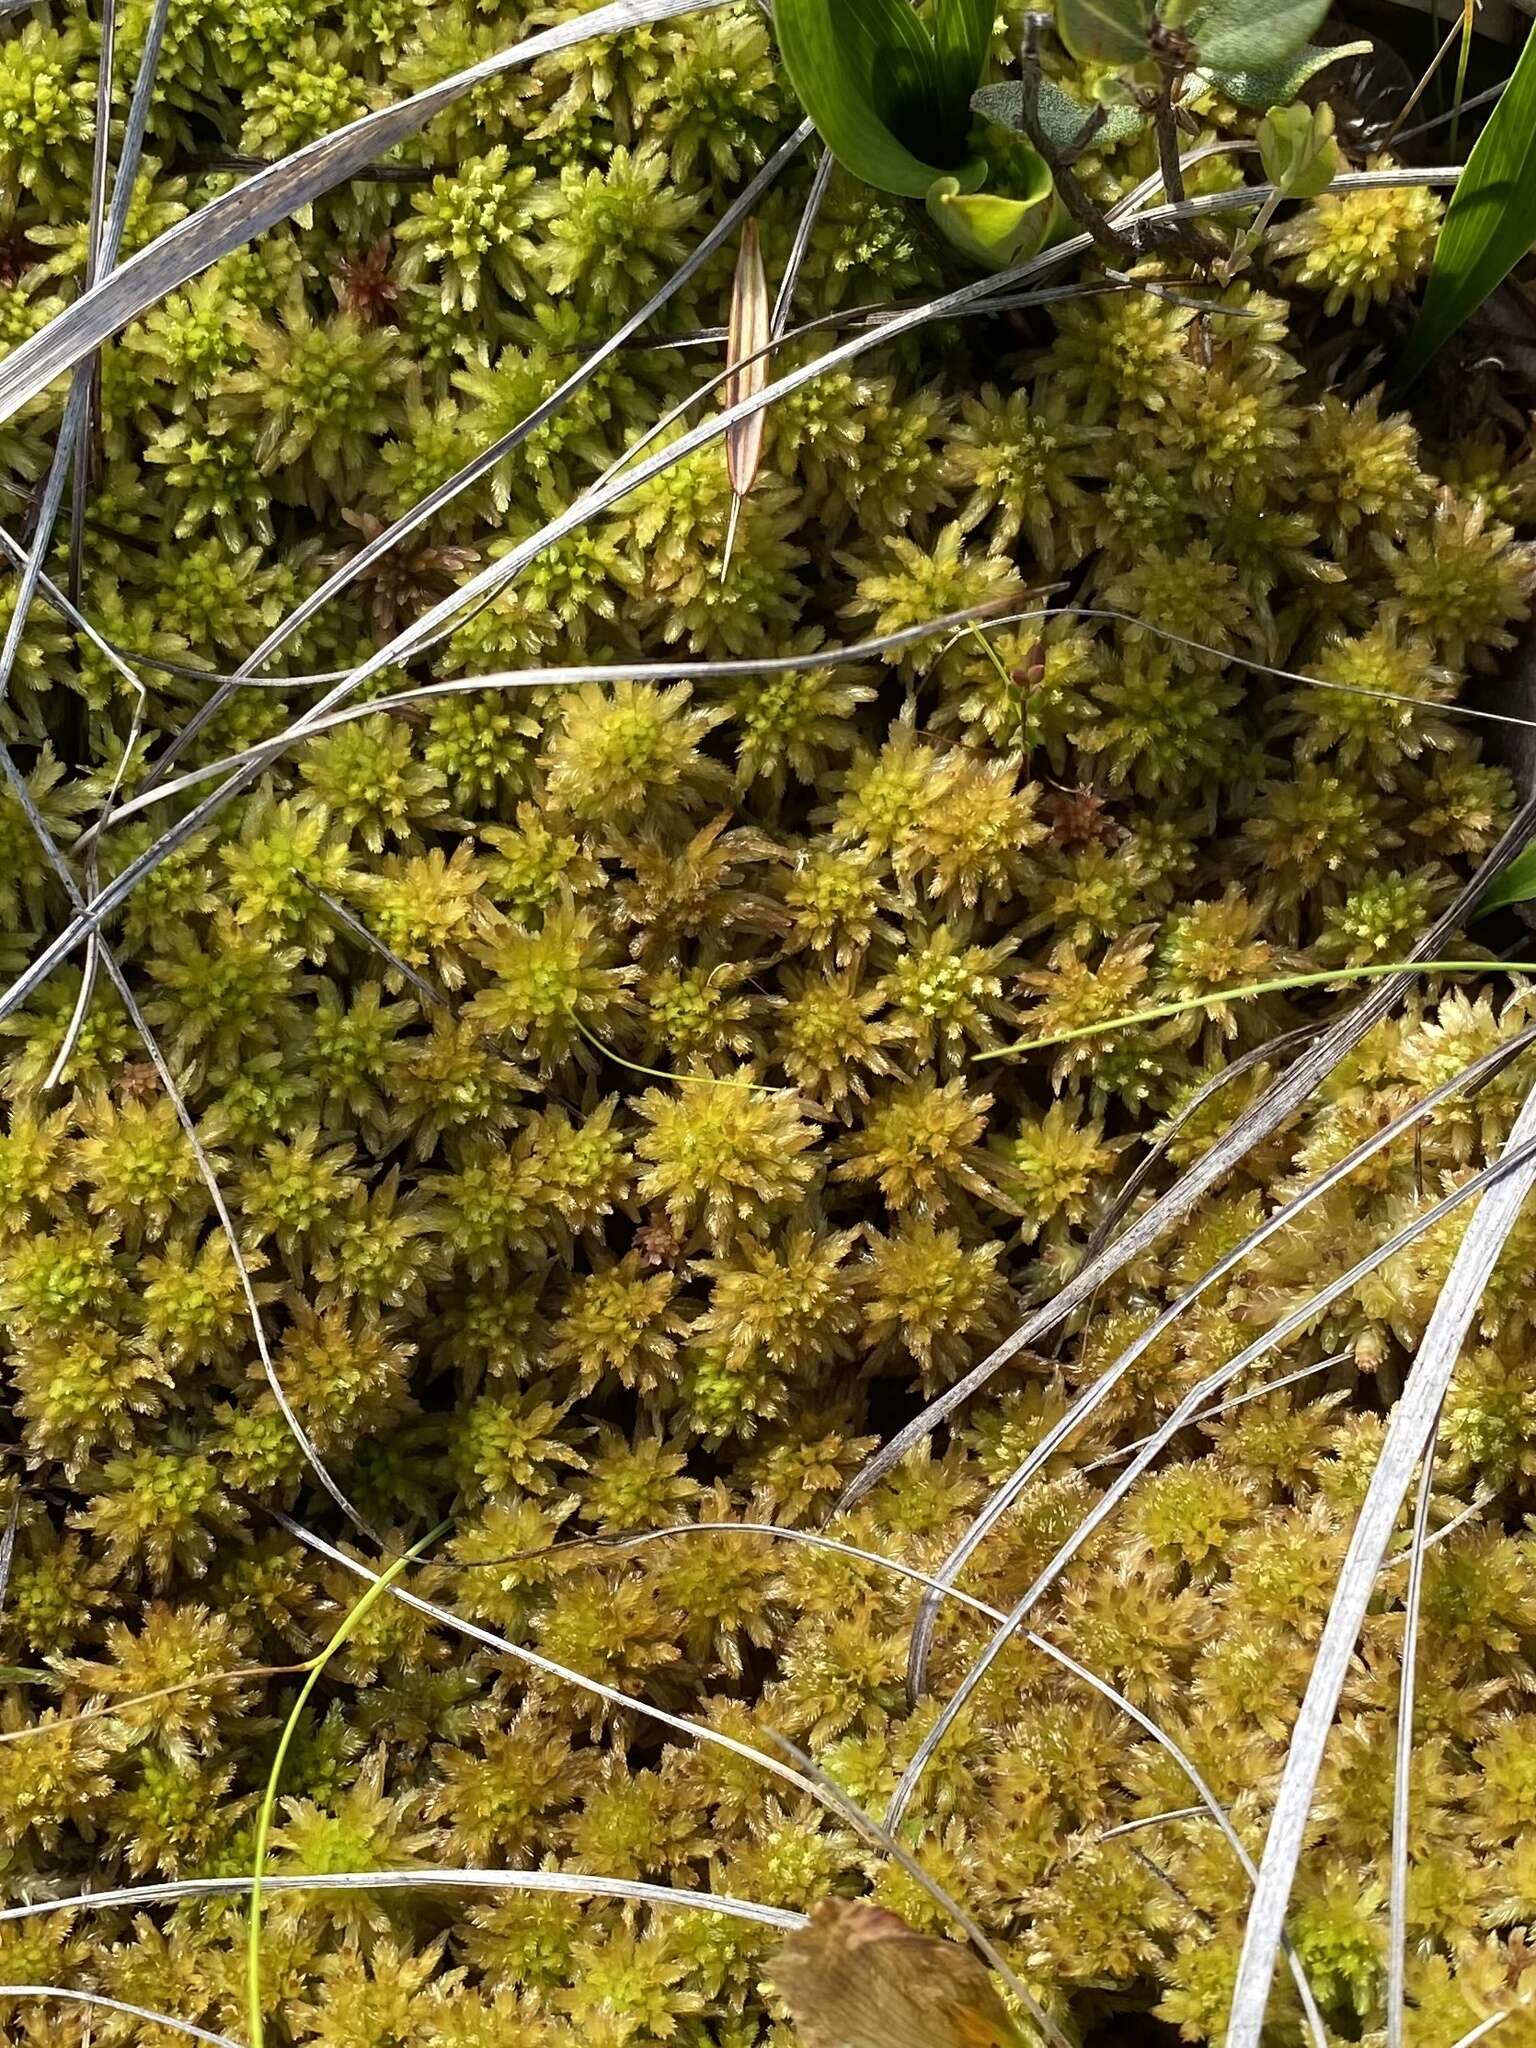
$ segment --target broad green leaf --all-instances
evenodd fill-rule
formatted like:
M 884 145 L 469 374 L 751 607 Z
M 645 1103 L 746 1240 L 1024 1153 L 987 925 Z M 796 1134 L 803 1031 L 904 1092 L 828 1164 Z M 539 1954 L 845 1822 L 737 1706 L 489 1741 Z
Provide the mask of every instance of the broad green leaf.
M 1003 270 L 1035 253 L 1042 246 L 1050 218 L 1051 178 L 1042 161 L 1043 187 L 1031 197 L 1019 199 L 978 192 L 966 194 L 952 175 L 936 179 L 926 196 L 927 211 L 954 247 L 985 270 Z
M 1207 68 L 1234 70 L 1262 68 L 1283 63 L 1301 50 L 1328 14 L 1329 0 L 1212 0 L 1191 16 L 1188 27 L 1202 62 Z
M 1147 53 L 1151 18 L 1151 9 L 1140 0 L 1057 0 L 1056 29 L 1070 53 L 1081 62 L 1132 63 Z
M 1497 909 L 1536 900 L 1536 845 L 1520 853 L 1489 886 L 1478 900 L 1474 915 L 1481 916 Z
M 1436 247 L 1429 283 L 1398 373 L 1400 382 L 1409 382 L 1528 252 L 1536 238 L 1536 34 L 1527 39 L 1514 72 L 1477 141 L 1455 187 Z
M 927 48 L 930 73 L 937 67 L 927 32 L 904 0 L 777 0 L 775 19 L 781 57 L 793 88 L 829 150 L 855 177 L 883 191 L 920 198 L 946 167 L 921 160 L 894 132 L 886 110 L 923 89 L 912 38 L 915 34 Z
M 931 0 L 924 18 L 934 45 L 939 77 L 940 111 L 945 124 L 962 136 L 968 121 L 970 98 L 984 73 L 989 52 L 994 16 L 993 0 Z
M 1215 88 L 1237 105 L 1261 111 L 1292 103 L 1309 83 L 1326 68 L 1347 57 L 1369 54 L 1373 46 L 1368 41 L 1360 41 L 1329 47 L 1306 44 L 1290 58 L 1268 65 L 1244 64 L 1228 71 L 1209 67 L 1195 74 L 1202 86 Z
M 1286 198 L 1310 199 L 1325 191 L 1342 166 L 1342 158 L 1334 137 L 1334 110 L 1326 103 L 1315 108 L 1300 104 L 1274 108 L 1258 125 L 1256 136 L 1266 177 Z
M 1064 151 L 1073 147 L 1091 111 L 1050 79 L 1040 79 L 1039 114 L 1042 131 L 1053 148 Z M 1018 132 L 1023 132 L 1023 87 L 1017 80 L 982 88 L 972 96 L 971 107 L 984 118 Z M 1137 136 L 1146 124 L 1146 117 L 1135 107 L 1113 107 L 1096 135 L 1092 148 L 1107 149 Z
M 907 0 L 826 0 L 834 29 L 847 43 L 851 67 L 868 103 L 902 147 L 926 146 L 937 130 L 941 75 L 932 37 Z

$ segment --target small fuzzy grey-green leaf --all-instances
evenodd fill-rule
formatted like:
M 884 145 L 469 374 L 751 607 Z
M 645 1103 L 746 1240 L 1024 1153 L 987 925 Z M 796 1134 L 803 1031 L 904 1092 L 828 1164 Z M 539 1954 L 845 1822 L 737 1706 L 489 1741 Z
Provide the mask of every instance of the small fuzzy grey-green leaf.
M 1328 14 L 1329 0 L 1211 0 L 1190 19 L 1189 28 L 1203 64 L 1216 69 L 1260 69 L 1284 63 L 1303 48 Z
M 1316 75 L 1344 58 L 1371 53 L 1372 45 L 1364 40 L 1331 47 L 1307 44 L 1289 58 L 1272 65 L 1245 64 L 1230 71 L 1209 67 L 1195 74 L 1200 83 L 1218 90 L 1237 105 L 1260 111 L 1293 102 Z
M 1065 152 L 1073 148 L 1092 111 L 1051 80 L 1041 78 L 1038 105 L 1041 128 L 1052 148 Z M 1023 132 L 1023 87 L 1017 80 L 980 88 L 972 97 L 971 106 L 976 113 L 998 125 Z M 1145 125 L 1145 118 L 1134 106 L 1111 108 L 1090 145 L 1095 149 L 1108 149 L 1135 137 Z

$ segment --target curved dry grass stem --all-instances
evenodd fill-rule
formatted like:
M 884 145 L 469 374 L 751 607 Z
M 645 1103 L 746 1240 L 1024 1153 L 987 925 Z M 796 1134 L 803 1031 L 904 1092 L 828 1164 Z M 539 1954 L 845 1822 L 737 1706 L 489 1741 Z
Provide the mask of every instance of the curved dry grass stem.
M 1272 1379 L 1266 1380 L 1238 1395 L 1229 1397 L 1201 1410 L 1190 1418 L 1191 1426 L 1197 1426 L 1317 1375 L 1351 1359 L 1352 1353 L 1346 1351 L 1336 1353 Z M 1124 1462 L 1151 1441 L 1154 1432 L 1149 1432 L 1131 1443 L 1090 1462 L 1080 1468 L 1085 1475 Z
M 1445 1100 L 1469 1088 L 1527 1046 L 1536 1045 L 1536 1026 L 1530 1026 L 1441 1082 L 1395 1118 L 1355 1146 L 1251 1231 L 1161 1311 L 1149 1324 L 1073 1402 L 991 1498 L 947 1556 L 937 1576 L 950 1584 L 1033 1478 L 1118 1386 L 1139 1359 L 1212 1287 L 1233 1273 L 1248 1257 L 1376 1155 L 1427 1118 Z M 909 1689 L 915 1697 L 921 1694 L 937 1614 L 932 1595 L 921 1606 L 914 1630 L 908 1670 Z M 1142 1443 L 1160 1442 L 1161 1431 Z
M 1395 1743 L 1389 1906 L 1387 2034 L 1388 2048 L 1405 2048 L 1409 1842 L 1415 1681 L 1423 1579 L 1439 1424 L 1438 1413 L 1423 1455 L 1410 1550 Z
M 128 2017 L 165 2028 L 217 2048 L 243 2048 L 229 2037 L 154 2010 L 99 1994 L 82 1991 L 69 1987 L 32 1984 L 0 1984 L 0 1997 L 19 2000 L 55 2000 Z
M 531 1668 L 583 1691 L 622 1711 L 638 1715 L 686 1739 L 714 1746 L 760 1767 L 815 1799 L 817 1789 L 792 1768 L 723 1732 L 674 1714 L 620 1691 L 465 1618 L 396 1584 L 388 1588 L 391 1596 L 452 1631 Z M 281 1511 L 274 1512 L 274 1520 L 308 1548 L 365 1580 L 376 1581 L 380 1574 Z
M 1032 1583 L 951 1696 L 906 1769 L 886 1817 L 888 1826 L 897 1825 L 931 1759 L 998 1656 L 1046 1591 L 1131 1490 L 1136 1481 L 1189 1421 L 1232 1379 L 1320 1315 L 1334 1301 L 1469 1200 L 1536 1171 L 1536 1143 L 1511 1143 L 1501 1157 L 1403 1226 L 1272 1327 L 1237 1356 L 1193 1387 L 1123 1473 L 1085 1516 Z M 1283 1901 L 1277 1913 L 1271 1904 L 1270 1924 L 1277 1940 L 1284 1913 Z
M 579 1897 L 611 1897 L 656 1906 L 680 1906 L 716 1913 L 791 1932 L 807 1924 L 805 1914 L 724 1894 L 697 1893 L 644 1881 L 564 1871 L 466 1867 L 451 1869 L 417 1868 L 330 1873 L 286 1873 L 266 1876 L 263 1888 L 269 1894 L 301 1894 L 337 1891 L 432 1890 L 467 1889 L 543 1893 Z M 0 1908 L 0 1923 L 27 1921 L 61 1911 L 100 1910 L 178 1902 L 204 1897 L 242 1897 L 252 1890 L 250 1875 L 185 1879 L 81 1893 Z
M 151 790 L 141 789 L 106 818 L 102 830 L 124 823 L 148 808 L 218 776 L 269 765 L 291 747 L 344 724 L 446 698 L 486 690 L 516 690 L 574 686 L 591 682 L 715 680 L 799 671 L 877 659 L 947 631 L 963 619 L 984 618 L 989 608 L 984 606 L 843 646 L 822 647 L 806 654 L 706 661 L 687 659 L 545 666 L 447 679 L 335 709 L 306 723 L 302 731 L 292 726 L 236 754 L 195 768 Z
M 1536 1092 L 1535 1088 L 1527 1096 L 1508 1139 L 1498 1185 L 1489 1185 L 1468 1225 L 1397 1404 L 1394 1409 L 1339 1578 L 1303 1702 L 1295 1724 L 1264 1850 L 1238 1967 L 1228 2038 L 1229 2048 L 1259 2048 L 1276 1956 L 1325 1747 L 1361 1626 L 1415 1467 L 1426 1451 L 1457 1359 L 1491 1272 L 1536 1179 Z

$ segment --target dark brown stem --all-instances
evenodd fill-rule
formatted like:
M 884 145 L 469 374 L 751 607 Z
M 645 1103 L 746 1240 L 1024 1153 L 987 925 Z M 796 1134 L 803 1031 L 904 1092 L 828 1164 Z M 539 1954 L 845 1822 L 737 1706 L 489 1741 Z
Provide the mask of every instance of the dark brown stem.
M 1022 74 L 1022 122 L 1028 140 L 1051 169 L 1058 198 L 1075 223 L 1092 237 L 1096 246 L 1118 268 L 1131 267 L 1138 259 L 1138 251 L 1130 238 L 1110 224 L 1077 177 L 1070 160 L 1086 146 L 1087 130 L 1094 124 L 1092 115 L 1067 155 L 1057 149 L 1045 132 L 1039 116 L 1040 74 L 1031 54 L 1026 50 Z
M 1183 74 L 1178 65 L 1165 62 L 1160 88 L 1144 102 L 1152 118 L 1165 197 L 1170 203 L 1179 204 L 1186 197 L 1180 158 L 1175 96 Z M 1226 245 L 1212 231 L 1192 222 L 1158 223 L 1155 244 L 1181 252 L 1197 263 L 1208 264 L 1221 260 L 1227 253 Z
M 1106 104 L 1096 103 L 1068 148 L 1060 153 L 1058 163 L 1062 166 L 1072 166 L 1090 149 L 1107 122 L 1109 110 Z
M 1177 74 L 1170 68 L 1165 68 L 1161 85 L 1153 101 L 1152 112 L 1165 198 L 1172 203 L 1181 203 L 1186 197 L 1179 153 L 1177 125 L 1173 109 L 1173 94 Z

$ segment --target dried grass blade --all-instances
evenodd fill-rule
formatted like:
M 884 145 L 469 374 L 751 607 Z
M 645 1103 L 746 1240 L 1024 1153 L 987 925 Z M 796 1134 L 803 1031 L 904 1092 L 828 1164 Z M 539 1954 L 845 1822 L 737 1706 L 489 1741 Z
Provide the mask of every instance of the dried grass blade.
M 1031 1480 L 1116 1387 L 1135 1363 L 1207 1290 L 1234 1271 L 1251 1254 L 1377 1154 L 1424 1120 L 1442 1101 L 1474 1085 L 1481 1076 L 1536 1041 L 1536 1026 L 1531 1026 L 1445 1080 L 1318 1175 L 1211 1266 L 1158 1315 L 1073 1402 L 1032 1451 L 994 1493 L 945 1558 L 937 1576 L 946 1584 L 953 1580 Z M 923 1603 L 914 1629 L 908 1669 L 909 1689 L 915 1698 L 923 1689 L 936 1618 L 935 1598 L 930 1594 Z
M 727 377 L 724 387 L 724 405 L 733 407 L 765 390 L 769 379 L 771 314 L 767 281 L 756 218 L 749 218 L 743 225 L 733 284 L 727 342 Z M 736 421 L 727 431 L 725 448 L 728 477 L 738 503 L 751 491 L 760 465 L 766 413 L 761 410 Z
M 12 1567 L 22 1499 L 22 1488 L 19 1478 L 7 1516 L 4 1530 L 0 1537 L 0 1615 L 4 1612 Z
M 1536 1143 L 1515 1147 L 1398 1230 L 1344 1272 L 1325 1284 L 1308 1300 L 1188 1392 L 1129 1466 L 1079 1523 L 1012 1610 L 1005 1623 L 965 1675 L 908 1765 L 886 1817 L 895 1826 L 940 1744 L 988 1670 L 1034 1606 L 1177 1434 L 1224 1386 L 1326 1310 L 1331 1303 L 1470 1200 L 1529 1168 L 1536 1173 Z
M 693 1892 L 638 1880 L 545 1869 L 524 1871 L 494 1868 L 467 1867 L 282 1874 L 265 1877 L 264 1890 L 271 1894 L 302 1894 L 312 1892 L 435 1889 L 466 1889 L 524 1891 L 578 1897 L 615 1897 L 649 1905 L 693 1907 L 787 1931 L 804 1926 L 805 1914 L 724 1894 Z M 210 1897 L 238 1897 L 250 1891 L 253 1879 L 243 1876 L 183 1879 L 82 1893 L 0 1909 L 0 1923 L 24 1921 L 63 1911 L 116 1909 Z
M 167 2029 L 206 2044 L 211 2048 L 242 2048 L 229 2037 L 147 2008 L 108 1997 L 67 1987 L 30 1984 L 0 1984 L 0 1998 L 41 2000 L 54 1999 L 132 2018 Z
M 1423 1578 L 1439 1425 L 1439 1411 L 1424 1453 L 1410 1547 L 1410 1569 L 1404 1604 L 1404 1636 L 1401 1657 L 1393 1794 L 1389 1920 L 1387 2034 L 1388 2048 L 1403 2048 L 1405 2038 L 1409 1845 L 1414 1703 Z
M 1355 1646 L 1414 1469 L 1425 1452 L 1458 1357 L 1489 1277 L 1536 1179 L 1536 1158 L 1514 1163 L 1536 1135 L 1536 1093 L 1533 1088 L 1516 1119 L 1502 1161 L 1512 1170 L 1483 1196 L 1467 1228 L 1388 1426 L 1343 1567 L 1295 1727 L 1263 1852 L 1235 1985 L 1227 2048 L 1259 2048 L 1280 1932 L 1292 1889 L 1326 1743 Z

